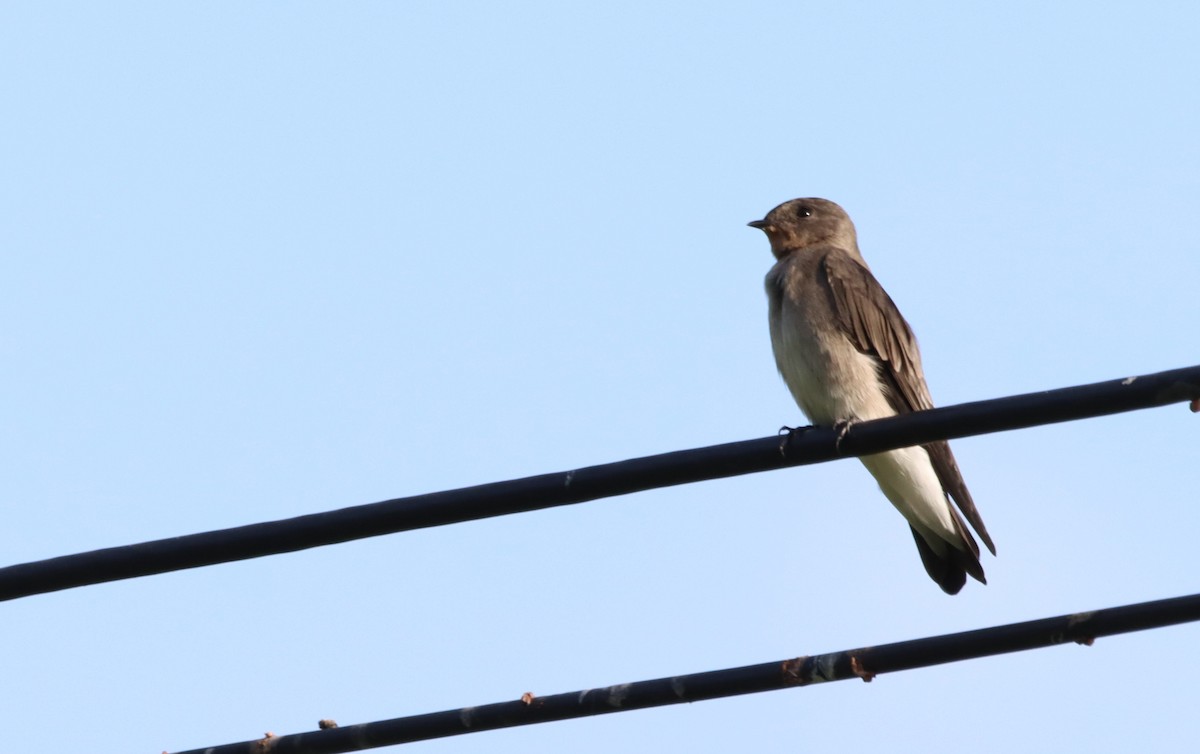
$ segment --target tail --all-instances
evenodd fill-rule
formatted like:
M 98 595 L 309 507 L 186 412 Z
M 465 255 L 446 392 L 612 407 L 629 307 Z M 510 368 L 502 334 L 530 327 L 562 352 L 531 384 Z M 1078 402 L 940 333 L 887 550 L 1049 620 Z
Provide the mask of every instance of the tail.
M 956 528 L 962 538 L 963 550 L 948 542 L 939 540 L 941 553 L 936 550 L 916 528 L 910 526 L 922 562 L 929 576 L 946 594 L 955 595 L 963 588 L 967 575 L 986 585 L 986 578 L 979 560 L 979 551 L 973 537 L 966 530 L 961 520 L 956 513 L 955 518 Z

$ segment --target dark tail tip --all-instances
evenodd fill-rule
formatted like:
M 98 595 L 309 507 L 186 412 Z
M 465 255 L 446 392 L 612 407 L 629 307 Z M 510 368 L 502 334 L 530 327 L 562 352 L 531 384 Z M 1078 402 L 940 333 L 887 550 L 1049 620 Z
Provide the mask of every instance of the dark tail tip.
M 952 595 L 959 593 L 965 584 L 967 574 L 971 576 L 981 583 L 986 584 L 986 579 L 979 561 L 969 552 L 963 552 L 949 545 L 944 555 L 938 555 L 919 533 L 910 527 L 922 562 L 930 578 L 946 593 Z

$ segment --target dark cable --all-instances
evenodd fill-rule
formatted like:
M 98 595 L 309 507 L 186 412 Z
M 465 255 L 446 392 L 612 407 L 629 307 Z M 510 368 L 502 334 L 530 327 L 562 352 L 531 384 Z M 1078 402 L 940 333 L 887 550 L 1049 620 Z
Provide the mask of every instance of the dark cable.
M 175 754 L 336 754 L 488 730 L 802 686 L 814 683 L 860 678 L 867 682 L 880 674 L 1073 642 L 1090 646 L 1095 638 L 1200 620 L 1200 594 L 926 638 L 742 667 L 631 683 L 541 697 L 528 694 L 517 700 L 192 750 Z
M 833 428 L 803 428 L 783 437 L 771 437 L 661 454 L 567 471 L 397 499 L 280 520 L 52 558 L 0 568 L 0 601 L 88 585 L 295 551 L 374 536 L 577 503 L 649 489 L 858 456 L 933 441 L 1081 419 L 1200 399 L 1200 365 L 1148 375 L 957 405 L 852 425 L 842 437 Z

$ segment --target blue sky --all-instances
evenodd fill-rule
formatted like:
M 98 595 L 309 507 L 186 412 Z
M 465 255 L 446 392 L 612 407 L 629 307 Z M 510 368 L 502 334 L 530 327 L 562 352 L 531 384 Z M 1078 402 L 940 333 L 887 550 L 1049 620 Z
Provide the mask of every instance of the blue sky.
M 1195 221 L 1200 194 L 1200 10 L 1190 4 L 717 3 L 609 4 L 359 3 L 49 3 L 12 3 L 0 11 L 0 169 L 0 297 L 2 561 L 13 563 L 762 435 L 802 420 L 772 364 L 761 279 L 772 261 L 764 238 L 744 224 L 794 196 L 830 197 L 855 217 L 864 254 L 919 335 L 934 400 L 943 405 L 1200 363 L 1200 236 Z M 957 457 L 1000 553 L 983 561 L 990 581 L 949 599 L 926 578 L 906 528 L 857 461 L 785 470 L 2 603 L 7 749 L 114 752 L 178 750 L 312 729 L 320 717 L 353 723 L 825 652 L 1198 591 L 1197 418 L 1182 406 L 954 442 Z M 413 744 L 421 752 L 650 750 L 794 752 L 799 748 L 1154 751 L 1193 741 L 1196 626 L 1185 626 L 1073 646 L 803 689 Z

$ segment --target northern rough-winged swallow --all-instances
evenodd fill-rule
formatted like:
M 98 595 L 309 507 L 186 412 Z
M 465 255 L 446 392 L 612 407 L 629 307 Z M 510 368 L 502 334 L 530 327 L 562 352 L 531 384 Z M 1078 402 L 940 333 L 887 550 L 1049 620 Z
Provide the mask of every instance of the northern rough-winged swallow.
M 842 207 L 822 198 L 788 200 L 749 226 L 765 231 L 777 261 L 766 276 L 771 341 L 778 369 L 800 408 L 813 424 L 832 427 L 933 408 L 932 400 L 924 377 L 915 336 L 894 303 L 870 271 L 859 250 L 854 225 Z M 930 577 L 948 594 L 959 593 L 968 575 L 986 584 L 976 542 L 950 501 L 951 497 L 994 556 L 996 550 L 970 495 L 947 442 L 943 441 L 861 457 L 887 498 L 908 521 L 921 558 Z

